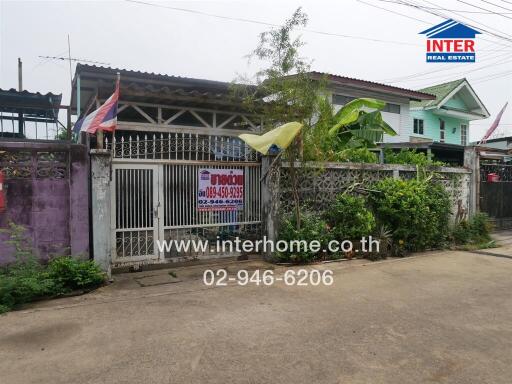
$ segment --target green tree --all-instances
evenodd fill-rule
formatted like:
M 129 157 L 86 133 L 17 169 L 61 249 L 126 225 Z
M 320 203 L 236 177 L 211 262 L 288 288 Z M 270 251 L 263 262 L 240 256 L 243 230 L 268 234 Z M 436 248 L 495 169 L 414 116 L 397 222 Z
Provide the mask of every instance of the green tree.
M 299 7 L 289 19 L 285 21 L 283 25 L 260 34 L 258 46 L 249 56 L 251 60 L 256 60 L 261 63 L 262 69 L 257 72 L 255 78 L 255 85 L 249 86 L 234 86 L 235 95 L 242 98 L 247 109 L 262 115 L 264 123 L 264 130 L 268 130 L 286 122 L 297 121 L 302 123 L 306 130 L 311 126 L 314 117 L 318 109 L 318 96 L 322 89 L 323 82 L 314 80 L 309 76 L 310 62 L 300 55 L 299 49 L 304 45 L 296 30 L 307 26 L 308 17 Z M 300 204 L 298 170 L 294 167 L 290 167 L 296 225 L 299 230 L 301 223 L 300 214 Z M 291 162 L 302 158 L 303 147 L 302 134 L 291 144 L 284 155 L 285 159 Z

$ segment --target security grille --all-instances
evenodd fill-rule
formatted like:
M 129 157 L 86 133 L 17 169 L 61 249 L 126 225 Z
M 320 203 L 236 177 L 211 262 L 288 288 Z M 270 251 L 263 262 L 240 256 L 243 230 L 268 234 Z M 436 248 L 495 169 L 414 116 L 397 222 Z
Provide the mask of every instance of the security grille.
M 122 136 L 107 144 L 113 154 L 112 213 L 113 263 L 118 264 L 137 262 L 162 262 L 180 259 L 229 256 L 231 252 L 219 254 L 215 246 L 217 241 L 239 237 L 243 239 L 253 239 L 259 236 L 261 229 L 260 185 L 261 167 L 259 156 L 236 137 L 211 136 L 181 133 L 171 133 L 151 137 L 136 135 Z M 202 168 L 215 169 L 234 169 L 243 170 L 244 178 L 243 206 L 231 211 L 198 211 L 199 173 Z M 158 249 L 158 241 L 171 241 L 208 242 L 208 248 L 203 250 L 192 247 L 179 251 L 174 247 L 167 251 Z

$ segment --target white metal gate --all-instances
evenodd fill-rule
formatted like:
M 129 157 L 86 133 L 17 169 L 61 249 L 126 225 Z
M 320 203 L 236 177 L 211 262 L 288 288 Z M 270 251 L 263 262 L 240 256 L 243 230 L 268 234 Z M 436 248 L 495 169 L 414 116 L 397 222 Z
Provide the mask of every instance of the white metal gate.
M 261 165 L 257 156 L 241 142 L 233 138 L 226 140 L 209 137 L 206 141 L 198 135 L 191 135 L 177 134 L 173 137 L 169 136 L 147 141 L 140 145 L 140 139 L 117 142 L 112 147 L 114 156 L 112 174 L 112 258 L 114 264 L 138 263 L 143 262 L 153 263 L 194 258 L 217 257 L 229 254 L 219 254 L 215 246 L 218 241 L 235 238 L 252 239 L 259 237 L 261 226 L 260 184 Z M 242 209 L 231 211 L 201 211 L 197 210 L 199 170 L 203 168 L 226 169 L 242 169 L 244 176 L 244 200 Z M 160 251 L 157 243 L 163 241 L 188 241 L 189 249 L 179 251 L 174 247 L 167 251 Z M 194 248 L 192 243 L 207 242 L 209 246 L 204 250 Z M 170 154 L 171 149 L 181 151 L 180 155 Z M 144 148 L 145 155 L 141 158 L 140 147 Z M 204 144 L 214 142 L 213 146 Z M 213 148 L 216 155 L 211 155 Z
M 158 165 L 122 164 L 113 165 L 111 191 L 112 195 L 111 220 L 112 228 L 113 262 L 131 262 L 158 259 L 158 255 L 155 241 L 158 237 L 159 226 L 158 217 L 159 206 Z

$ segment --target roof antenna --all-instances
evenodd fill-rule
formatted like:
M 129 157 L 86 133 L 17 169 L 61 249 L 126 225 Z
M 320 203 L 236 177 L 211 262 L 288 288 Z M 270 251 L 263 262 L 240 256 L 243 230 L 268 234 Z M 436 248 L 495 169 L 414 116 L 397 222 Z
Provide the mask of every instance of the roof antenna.
M 39 55 L 38 58 L 57 60 L 68 61 L 69 63 L 70 78 L 71 84 L 72 86 L 73 79 L 72 66 L 72 62 L 79 62 L 95 64 L 99 64 L 103 65 L 110 66 L 110 63 L 108 63 L 96 61 L 80 58 L 75 58 L 71 57 L 70 39 L 70 35 L 68 33 L 67 37 L 68 49 L 68 53 L 67 57 L 59 56 L 43 56 Z

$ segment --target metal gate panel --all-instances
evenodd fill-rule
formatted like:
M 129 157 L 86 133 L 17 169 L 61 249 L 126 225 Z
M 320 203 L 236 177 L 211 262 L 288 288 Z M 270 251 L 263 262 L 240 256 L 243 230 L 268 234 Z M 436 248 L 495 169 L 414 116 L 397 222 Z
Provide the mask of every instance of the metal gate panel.
M 212 255 L 218 252 L 215 248 L 216 241 L 237 236 L 243 238 L 252 238 L 259 234 L 261 226 L 260 186 L 261 169 L 260 163 L 250 163 L 242 165 L 231 165 L 227 163 L 206 162 L 199 164 L 167 164 L 163 166 L 163 203 L 164 215 L 163 238 L 167 241 L 208 241 L 210 246 L 205 252 L 196 251 L 191 248 L 187 252 L 183 251 L 179 253 L 171 251 L 165 254 L 164 258 L 187 257 L 192 257 Z M 243 209 L 234 211 L 198 211 L 197 206 L 198 184 L 198 176 L 200 168 L 229 169 L 244 169 L 244 204 Z M 223 254 L 227 256 L 231 254 Z
M 159 255 L 156 248 L 156 240 L 158 236 L 159 222 L 158 218 L 159 208 L 159 201 L 158 192 L 159 178 L 157 165 L 123 164 L 114 164 L 112 172 L 112 186 L 111 190 L 112 200 L 111 218 L 112 232 L 112 259 L 114 263 L 120 263 L 158 259 Z
M 236 237 L 243 239 L 254 239 L 260 236 L 261 230 L 260 184 L 261 170 L 260 156 L 237 137 L 202 134 L 195 132 L 174 132 L 155 134 L 144 134 L 124 132 L 111 143 L 106 142 L 106 147 L 112 151 L 113 167 L 111 190 L 112 198 L 112 262 L 117 265 L 149 262 L 153 263 L 181 259 L 232 255 L 228 253 L 217 254 L 215 247 L 216 241 Z M 199 172 L 201 168 L 244 169 L 244 206 L 235 211 L 198 211 Z M 159 242 L 166 240 L 209 241 L 210 248 L 204 251 L 175 251 L 159 252 Z

